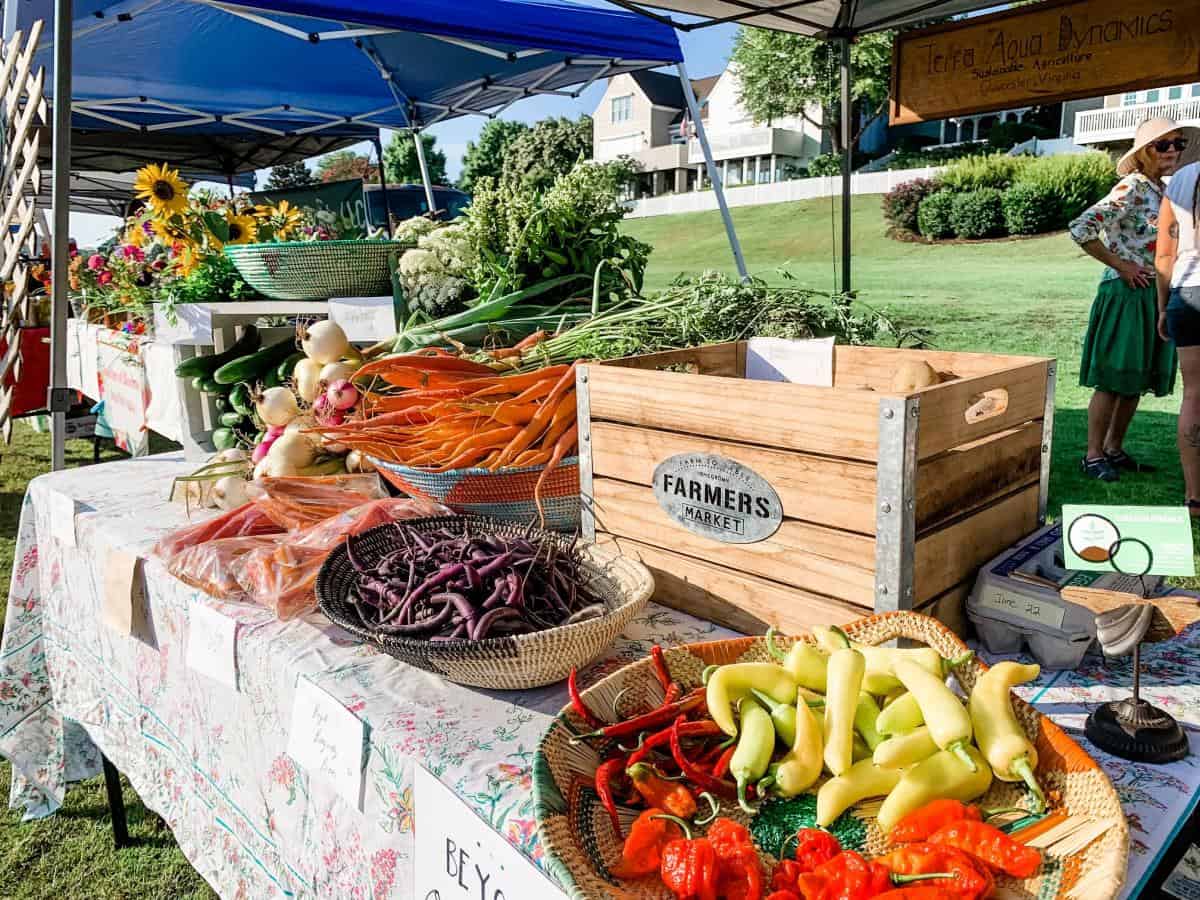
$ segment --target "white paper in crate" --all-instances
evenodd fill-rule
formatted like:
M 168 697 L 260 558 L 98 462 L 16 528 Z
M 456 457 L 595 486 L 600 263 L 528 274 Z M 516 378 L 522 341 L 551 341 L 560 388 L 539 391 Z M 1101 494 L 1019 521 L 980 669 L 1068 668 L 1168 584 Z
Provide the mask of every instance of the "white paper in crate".
M 833 388 L 833 369 L 834 337 L 805 340 L 792 340 L 773 338 L 754 337 L 747 342 L 745 379 L 771 381 L 829 388 Z

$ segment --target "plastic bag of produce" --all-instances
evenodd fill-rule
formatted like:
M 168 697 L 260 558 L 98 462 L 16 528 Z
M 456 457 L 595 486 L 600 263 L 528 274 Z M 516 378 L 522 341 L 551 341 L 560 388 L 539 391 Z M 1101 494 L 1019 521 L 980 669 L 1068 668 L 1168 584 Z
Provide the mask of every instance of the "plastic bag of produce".
M 247 600 L 246 591 L 235 576 L 235 562 L 249 552 L 260 551 L 269 553 L 287 541 L 288 535 L 284 533 L 266 535 L 222 538 L 188 546 L 181 549 L 167 560 L 168 571 L 178 579 L 215 597 L 225 600 Z
M 290 619 L 314 609 L 316 601 L 314 590 L 318 572 L 326 557 L 346 536 L 360 533 L 387 522 L 452 514 L 448 509 L 426 500 L 401 498 L 370 501 L 331 517 L 304 531 L 288 535 L 287 539 L 258 547 L 238 556 L 231 564 L 236 580 L 244 590 L 246 598 L 274 610 L 281 620 Z
M 155 546 L 154 553 L 169 562 L 177 554 L 187 548 L 226 538 L 256 536 L 279 533 L 285 530 L 254 503 L 250 502 L 201 522 L 178 529 L 162 538 Z
M 385 499 L 388 495 L 377 474 L 372 473 L 309 477 L 267 477 L 251 483 L 247 489 L 250 498 L 262 512 L 282 528 L 289 531 L 308 528 L 330 517 L 371 500 Z

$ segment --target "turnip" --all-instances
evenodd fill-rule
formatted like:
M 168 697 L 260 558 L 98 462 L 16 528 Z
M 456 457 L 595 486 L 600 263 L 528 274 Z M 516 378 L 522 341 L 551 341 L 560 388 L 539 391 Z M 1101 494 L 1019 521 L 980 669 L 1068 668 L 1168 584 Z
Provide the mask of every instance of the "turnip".
M 298 474 L 303 469 L 311 465 L 316 459 L 316 448 L 306 435 L 297 430 L 285 432 L 272 445 L 266 457 L 267 467 L 267 474 L 278 477 Z
M 341 381 L 350 379 L 358 369 L 356 365 L 340 361 L 336 361 L 323 366 L 319 374 L 319 380 L 322 385 L 328 386 Z
M 241 477 L 232 475 L 219 478 L 212 487 L 212 493 L 219 507 L 224 510 L 229 510 L 246 503 L 248 499 L 245 480 Z
M 306 358 L 297 362 L 293 374 L 293 385 L 298 396 L 304 403 L 313 403 L 320 391 L 320 373 L 323 366 L 314 360 Z
M 269 426 L 285 426 L 299 414 L 299 409 L 295 396 L 289 388 L 279 386 L 268 388 L 255 398 L 256 410 L 261 420 Z
M 349 349 L 349 342 L 343 330 L 334 321 L 322 320 L 301 328 L 301 346 L 307 357 L 323 365 L 341 360 Z
M 358 390 L 347 380 L 343 379 L 330 383 L 325 393 L 329 403 L 334 410 L 344 412 L 352 409 L 359 399 Z

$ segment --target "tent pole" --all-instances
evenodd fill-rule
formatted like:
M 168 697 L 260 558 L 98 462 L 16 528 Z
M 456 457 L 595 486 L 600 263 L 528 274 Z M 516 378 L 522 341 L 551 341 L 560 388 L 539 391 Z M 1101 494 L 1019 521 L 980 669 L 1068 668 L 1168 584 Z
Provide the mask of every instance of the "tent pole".
M 842 167 L 841 202 L 842 234 L 841 291 L 848 294 L 852 291 L 851 234 L 851 179 L 853 158 L 851 42 L 849 36 L 841 38 L 841 99 L 840 127 L 843 152 Z
M 749 278 L 741 248 L 725 197 L 723 183 L 714 163 L 711 150 L 702 120 L 698 103 L 684 63 L 680 61 L 677 67 L 690 118 L 694 123 L 697 137 L 704 156 L 707 173 L 715 192 L 728 240 L 730 244 L 739 276 L 745 281 Z
M 51 470 L 61 470 L 65 464 L 65 431 L 66 415 L 71 405 L 71 394 L 66 384 L 66 338 L 68 306 L 70 208 L 69 204 L 70 184 L 73 10 L 73 0 L 55 0 L 55 20 L 52 158 L 52 239 L 51 376 L 48 394 L 48 407 L 51 413 Z
M 234 172 L 227 172 L 227 182 L 230 201 L 234 198 L 235 194 L 234 189 Z
M 426 161 L 421 133 L 413 128 L 412 133 L 416 148 L 417 156 L 427 201 L 430 216 L 433 217 L 437 211 L 431 182 Z
M 391 220 L 389 195 L 386 178 L 381 137 L 381 132 L 377 132 L 374 142 L 379 169 L 379 181 L 384 210 L 385 227 L 389 238 L 393 237 L 393 230 Z

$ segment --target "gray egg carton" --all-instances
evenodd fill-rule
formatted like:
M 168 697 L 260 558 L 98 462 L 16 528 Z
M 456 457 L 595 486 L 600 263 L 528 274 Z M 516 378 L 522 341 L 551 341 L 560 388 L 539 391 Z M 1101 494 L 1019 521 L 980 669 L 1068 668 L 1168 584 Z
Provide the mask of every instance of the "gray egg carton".
M 1066 586 L 1085 586 L 1111 590 L 1156 593 L 1161 585 L 1161 579 L 1147 576 L 1144 586 L 1141 579 L 1116 573 L 1079 572 L 1066 569 L 1063 560 L 1061 526 L 1054 524 L 1043 528 L 993 559 L 981 569 L 967 604 L 967 615 L 989 653 L 1015 655 L 1025 646 L 1043 668 L 1054 670 L 1077 668 L 1096 636 L 1095 616 L 1090 610 L 1062 599 L 1059 591 Z

